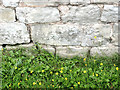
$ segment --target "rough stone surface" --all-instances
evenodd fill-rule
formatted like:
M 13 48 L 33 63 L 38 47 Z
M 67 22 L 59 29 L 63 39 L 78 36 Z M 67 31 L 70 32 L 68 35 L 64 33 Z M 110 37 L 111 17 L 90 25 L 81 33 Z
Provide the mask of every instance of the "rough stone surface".
M 112 54 L 119 53 L 118 50 L 119 48 L 114 46 L 110 44 L 108 46 L 98 47 L 93 47 L 90 51 L 90 55 L 93 56 L 99 55 L 100 56 L 111 56 Z
M 69 6 L 69 11 L 67 12 L 63 15 L 62 14 L 62 18 L 63 22 L 68 22 L 68 21 L 80 23 L 93 23 L 97 22 L 100 18 L 100 10 L 98 6 L 94 5 L 89 5 L 85 7 L 77 6 Z
M 108 22 L 118 22 L 118 7 L 116 6 L 110 5 L 106 5 L 105 4 L 104 9 L 101 16 L 101 21 Z
M 58 56 L 70 58 L 77 56 L 82 56 L 83 57 L 87 56 L 88 52 L 90 49 L 91 48 L 86 47 L 74 46 L 62 47 L 58 46 L 60 47 L 56 47 L 56 53 Z
M 38 22 L 40 23 L 55 22 L 60 21 L 60 17 L 58 9 L 50 7 L 40 8 L 41 7 L 36 8 L 24 7 L 17 7 L 16 10 L 17 17 L 20 22 L 30 23 L 34 23 Z
M 0 50 L 2 50 L 2 46 L 0 46 Z
M 2 4 L 2 0 L 0 0 L 0 6 Z
M 120 1 L 116 0 L 91 0 L 91 3 L 118 3 Z
M 120 37 L 118 37 L 120 34 L 120 29 L 118 29 L 118 23 L 115 23 L 113 26 L 112 35 L 111 39 L 113 40 L 110 42 L 114 44 L 112 45 L 118 45 L 118 43 L 120 47 L 119 41 L 120 43 L 120 39 L 117 39 Z M 119 25 L 119 27 L 120 27 L 120 26 Z M 119 30 L 119 31 L 118 32 L 118 30 Z
M 7 48 L 7 50 L 15 49 L 26 48 L 30 48 L 34 46 L 34 44 L 32 43 L 28 44 L 24 44 L 22 45 L 10 46 L 8 45 L 4 48 Z
M 26 6 L 36 6 L 34 7 L 43 6 L 58 6 L 60 4 L 69 4 L 69 0 L 21 0 L 21 3 L 20 3 L 23 7 L 23 5 Z
M 106 39 L 108 39 L 111 32 L 112 26 L 111 27 L 108 23 L 107 25 L 102 24 L 86 25 L 82 25 L 82 26 L 78 24 L 74 24 L 68 23 L 70 24 L 62 24 L 50 25 L 46 24 L 46 25 L 44 24 L 32 25 L 31 28 L 32 39 L 34 42 L 38 42 L 43 44 L 58 45 L 73 45 L 90 46 L 98 46 L 106 43 L 107 42 Z M 93 38 L 96 36 L 98 38 Z
M 22 47 L 27 47 L 29 48 L 25 53 L 26 55 L 30 55 L 30 56 L 35 54 L 33 50 L 33 53 L 30 47 L 29 47 L 31 42 L 33 41 L 34 45 L 37 41 L 40 44 L 42 48 L 56 55 L 56 53 L 60 55 L 62 57 L 72 57 L 77 55 L 80 56 L 85 56 L 88 51 L 89 47 L 91 47 L 92 52 L 90 53 L 93 55 L 97 52 L 101 55 L 101 51 L 105 52 L 105 54 L 110 55 L 115 52 L 116 52 L 117 48 L 120 47 L 120 32 L 118 28 L 119 27 L 120 28 L 119 24 L 118 26 L 118 21 L 120 21 L 120 13 L 118 13 L 120 5 L 118 4 L 118 0 L 0 0 L 0 46 L 4 45 L 2 44 L 7 44 L 6 48 L 10 49 L 14 49 Z M 34 46 L 33 44 L 34 49 L 36 48 L 35 44 Z
M 70 4 L 76 5 L 81 4 L 85 4 L 90 3 L 90 0 L 70 0 Z
M 14 7 L 18 6 L 18 4 L 20 0 L 2 0 L 4 6 L 7 7 Z
M 40 48 L 42 48 L 47 51 L 53 54 L 54 56 L 55 52 L 55 48 L 51 47 L 53 46 L 47 45 L 39 45 Z
M 0 44 L 10 44 L 25 43 L 29 43 L 30 42 L 29 33 L 27 30 L 27 26 L 26 28 L 25 24 L 19 23 L 1 23 L 0 26 L 0 38 L 1 36 L 0 40 Z
M 36 48 L 34 44 L 32 43 L 28 44 L 24 44 L 12 46 L 8 46 L 7 44 L 6 48 L 7 50 L 11 50 L 24 48 L 26 49 L 22 51 L 23 54 L 27 56 L 31 56 L 30 57 L 36 54 L 33 52 L 37 52 L 35 50 Z
M 15 14 L 14 10 L 10 9 L 11 8 L 6 8 L 0 7 L 0 22 L 14 22 L 15 20 Z

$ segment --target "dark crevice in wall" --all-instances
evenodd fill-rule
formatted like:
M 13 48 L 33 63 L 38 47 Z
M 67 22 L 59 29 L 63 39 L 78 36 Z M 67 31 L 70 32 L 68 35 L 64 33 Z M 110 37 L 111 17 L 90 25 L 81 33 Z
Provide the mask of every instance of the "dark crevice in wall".
M 114 23 L 113 25 L 113 23 L 111 24 L 112 26 L 111 34 L 109 39 L 109 43 L 112 43 L 113 38 L 112 40 L 113 30 Z
M 30 43 L 33 43 L 31 33 L 31 28 L 29 24 L 25 24 L 27 28 L 28 32 L 29 31 Z
M 17 43 L 15 44 L 2 44 L 7 46 L 4 47 L 9 46 L 14 46 L 23 45 L 27 45 L 32 43 Z
M 3 44 L 2 47 L 4 53 L 6 46 L 6 44 Z
M 56 58 L 56 46 L 55 45 L 51 45 L 54 49 L 55 51 L 54 55 Z
M 2 47 L 3 48 L 5 48 L 7 44 L 3 44 Z
M 59 12 L 60 17 L 60 21 L 62 21 L 62 17 L 61 19 L 62 15 L 62 12 L 58 9 L 60 8 L 57 8 Z M 58 7 L 59 7 L 59 6 L 58 5 Z
M 90 55 L 92 47 L 91 46 L 87 53 L 87 57 L 90 57 Z
M 14 8 L 15 16 L 15 22 L 19 21 L 18 20 L 16 13 L 16 8 Z

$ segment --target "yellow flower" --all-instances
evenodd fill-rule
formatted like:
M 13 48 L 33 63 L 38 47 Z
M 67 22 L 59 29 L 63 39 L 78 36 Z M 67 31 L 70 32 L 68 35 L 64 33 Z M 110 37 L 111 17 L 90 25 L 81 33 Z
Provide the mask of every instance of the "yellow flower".
M 116 66 L 115 63 L 114 66 Z
M 26 80 L 27 82 L 27 77 Z
M 58 75 L 58 72 L 55 74 Z
M 14 68 L 17 69 L 17 67 Z
M 44 72 L 44 70 L 41 71 Z
M 85 61 L 86 59 L 87 58 L 82 59 Z
M 60 71 L 60 73 L 63 73 L 63 71 Z
M 3 47 L 2 50 L 3 52 Z
M 48 86 L 49 88 L 49 85 Z
M 94 72 L 93 75 L 94 77 Z
M 60 69 L 63 70 L 63 67 Z
M 73 89 L 73 87 L 70 88 Z
M 33 86 L 34 85 L 37 83 L 33 82 Z
M 11 87 L 11 84 L 8 86 Z
M 18 83 L 18 87 L 20 84 L 21 83 Z
M 54 87 L 54 85 L 51 86 Z
M 41 82 L 39 82 L 39 85 L 41 85 Z
M 101 72 L 103 71 L 102 69 Z
M 117 70 L 120 68 L 116 67 L 116 71 Z
M 51 70 L 50 74 L 54 73 L 52 72 Z
M 84 65 L 87 66 L 87 64 Z
M 86 73 L 86 71 L 83 72 Z
M 96 61 L 97 60 L 94 60 L 94 64 Z
M 76 86 L 75 84 L 74 87 Z
M 103 63 L 100 63 L 100 65 L 103 65 Z
M 34 71 L 32 70 L 30 73 L 32 73 Z
M 64 79 L 67 80 L 67 78 Z
M 93 37 L 96 38 L 96 36 Z
M 80 84 L 80 82 L 77 83 Z
M 51 80 L 54 81 L 54 79 Z
M 71 69 L 70 72 L 72 71 Z
M 95 75 L 98 76 L 98 74 Z

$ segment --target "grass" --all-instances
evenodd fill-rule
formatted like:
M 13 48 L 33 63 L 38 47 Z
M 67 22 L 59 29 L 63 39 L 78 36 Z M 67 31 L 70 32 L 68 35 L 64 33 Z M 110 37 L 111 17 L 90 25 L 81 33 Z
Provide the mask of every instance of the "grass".
M 118 61 L 118 55 L 116 54 L 110 57 L 104 56 L 106 57 L 75 57 L 71 59 L 63 58 L 61 58 L 50 53 L 42 49 L 37 49 L 33 47 L 32 49 L 27 49 L 23 48 L 12 50 L 5 50 L 1 53 L 3 54 L 2 57 L 2 88 L 72 88 L 113 88 L 120 88 L 120 87 L 118 84 L 120 80 L 119 79 L 120 69 L 119 71 L 120 65 L 120 64 Z

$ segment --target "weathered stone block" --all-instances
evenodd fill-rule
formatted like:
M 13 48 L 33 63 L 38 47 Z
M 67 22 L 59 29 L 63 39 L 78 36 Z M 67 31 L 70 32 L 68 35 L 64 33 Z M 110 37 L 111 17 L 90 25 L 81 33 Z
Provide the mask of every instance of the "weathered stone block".
M 103 25 L 105 24 L 93 24 L 83 25 L 68 23 L 66 24 L 56 24 L 52 25 L 46 24 L 40 24 L 32 25 L 31 28 L 32 29 L 31 32 L 32 39 L 34 42 L 38 42 L 42 44 L 59 45 L 73 45 L 90 46 L 99 46 L 108 42 L 105 40 L 108 39 L 110 36 L 111 31 L 112 27 L 111 25 L 107 24 Z M 96 38 L 93 37 L 97 36 L 96 37 Z
M 4 8 L 0 7 L 0 22 L 14 22 L 15 20 L 15 14 L 14 10 L 13 10 L 9 8 Z
M 100 18 L 100 8 L 98 6 L 94 5 L 89 5 L 84 7 L 78 6 L 69 6 L 69 11 L 68 11 L 63 15 L 62 15 L 61 19 L 62 17 L 63 22 L 67 22 L 70 21 L 80 23 L 93 23 L 98 22 L 98 21 Z
M 85 47 L 75 46 L 69 46 L 65 47 L 59 46 L 60 47 L 56 47 L 56 54 L 61 57 L 65 57 L 63 58 L 67 57 L 65 58 L 71 58 L 76 56 L 80 56 L 84 57 L 88 55 L 88 51 L 91 49 L 89 47 Z
M 26 48 L 30 48 L 34 46 L 35 47 L 33 43 L 29 43 L 31 44 L 24 44 L 13 46 L 6 45 L 8 46 L 4 47 L 8 50 L 15 49 Z
M 29 43 L 30 42 L 29 31 L 27 31 L 27 26 L 26 28 L 25 24 L 21 23 L 1 23 L 0 26 L 0 38 L 1 36 L 0 40 L 0 44 L 10 44 L 25 43 Z
M 101 21 L 108 22 L 118 22 L 118 7 L 116 6 L 110 5 L 106 5 L 105 4 L 104 9 L 101 16 Z
M 18 6 L 18 4 L 20 0 L 2 0 L 4 6 L 7 7 L 14 7 Z
M 120 1 L 116 0 L 91 0 L 91 3 L 118 3 Z
M 32 43 L 30 44 L 24 44 L 12 46 L 7 45 L 5 48 L 8 50 L 21 49 L 25 48 L 24 49 L 23 51 L 22 49 L 22 53 L 27 56 L 31 56 L 30 57 L 35 55 L 36 50 L 35 52 L 35 50 L 36 48 L 34 44 Z
M 2 4 L 2 0 L 0 0 L 0 6 Z
M 2 50 L 2 46 L 0 46 L 0 50 Z
M 39 45 L 39 47 L 53 54 L 54 56 L 55 52 L 55 48 L 51 47 L 53 46 L 47 45 Z
M 119 48 L 114 46 L 110 44 L 108 46 L 98 47 L 93 47 L 90 51 L 90 55 L 93 56 L 99 55 L 100 56 L 110 56 L 116 53 L 120 53 L 118 51 Z
M 50 7 L 46 7 L 42 8 L 38 7 L 38 8 L 22 7 L 17 7 L 16 9 L 16 13 L 17 17 L 20 22 L 30 23 L 34 23 L 38 22 L 40 23 L 55 22 L 60 21 L 60 17 L 58 9 Z
M 119 35 L 120 35 L 120 29 L 118 29 L 120 26 L 118 25 L 118 23 L 116 23 L 113 25 L 112 36 L 111 36 L 112 41 L 111 42 L 113 45 L 119 45 L 120 46 L 119 42 L 120 43 Z M 119 27 L 118 26 L 119 26 Z
M 70 4 L 76 5 L 81 4 L 86 4 L 90 3 L 90 0 L 70 0 Z
M 22 6 L 33 6 L 37 7 L 42 6 L 58 6 L 60 4 L 69 4 L 69 0 L 22 0 L 20 4 Z

